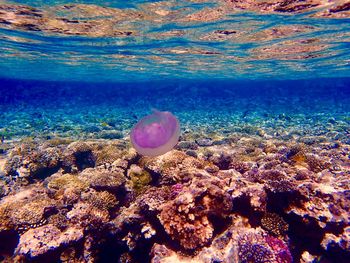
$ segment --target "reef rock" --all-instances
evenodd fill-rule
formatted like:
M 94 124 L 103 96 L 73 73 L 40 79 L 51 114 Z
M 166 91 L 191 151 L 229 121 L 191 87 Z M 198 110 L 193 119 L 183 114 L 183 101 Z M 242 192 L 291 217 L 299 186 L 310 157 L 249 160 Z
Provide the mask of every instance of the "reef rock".
M 204 175 L 202 178 L 194 179 L 191 185 L 183 188 L 176 198 L 174 200 L 164 204 L 161 208 L 161 212 L 159 218 L 166 232 L 170 235 L 172 239 L 179 241 L 182 246 L 186 249 L 195 249 L 203 246 L 209 242 L 213 237 L 214 228 L 211 217 L 217 218 L 217 220 L 226 218 L 232 208 L 231 197 L 223 190 L 224 186 L 222 182 Z
M 40 185 L 34 185 L 24 190 L 13 195 L 9 195 L 2 199 L 0 203 L 0 230 L 8 230 L 13 229 L 21 233 L 29 229 L 34 228 L 43 224 L 46 222 L 45 212 L 52 207 L 56 206 L 56 201 L 49 198 L 48 197 L 44 188 L 40 187 Z
M 83 142 L 81 142 L 77 141 L 79 142 L 74 142 L 69 145 L 68 146 L 65 150 L 63 154 L 63 158 L 62 165 L 65 171 L 68 172 L 75 172 L 80 171 L 86 168 L 95 166 L 96 158 L 96 157 L 93 153 L 93 148 L 90 144 Z
M 97 168 L 89 168 L 84 170 L 78 177 L 83 180 L 88 182 L 91 187 L 99 191 L 103 191 L 104 190 L 114 192 L 121 188 L 124 184 L 126 180 L 124 174 L 124 170 L 118 167 L 111 167 L 110 169 L 106 169 L 102 167 Z
M 239 226 L 231 227 L 215 238 L 212 242 L 210 246 L 204 248 L 197 254 L 193 256 L 187 256 L 172 250 L 164 245 L 154 244 L 151 254 L 152 258 L 151 263 L 170 262 L 186 262 L 190 263 L 199 262 L 208 263 L 213 262 L 240 262 L 249 263 L 247 262 L 261 263 L 265 262 L 270 263 L 277 262 L 292 263 L 292 257 L 286 242 L 280 239 L 268 235 L 260 229 L 252 229 L 241 226 L 242 221 Z
M 57 249 L 63 246 L 67 246 L 82 240 L 83 236 L 83 229 L 74 227 L 69 228 L 62 232 L 56 227 L 53 225 L 49 224 L 38 228 L 32 229 L 23 234 L 20 238 L 19 244 L 16 249 L 16 254 L 28 256 L 31 258 L 35 258 L 36 257 Z
M 184 180 L 188 180 L 189 178 L 186 179 L 186 174 L 196 169 L 201 169 L 205 167 L 205 163 L 199 160 L 180 151 L 173 150 L 161 156 L 154 158 L 143 157 L 140 161 L 144 166 L 145 169 L 159 176 L 160 184 L 173 184 Z
M 19 177 L 30 179 L 47 176 L 57 171 L 61 164 L 62 150 L 56 147 L 47 147 L 44 145 L 39 146 L 36 142 L 26 142 L 16 147 L 11 151 L 10 155 L 3 168 L 6 175 L 10 176 Z

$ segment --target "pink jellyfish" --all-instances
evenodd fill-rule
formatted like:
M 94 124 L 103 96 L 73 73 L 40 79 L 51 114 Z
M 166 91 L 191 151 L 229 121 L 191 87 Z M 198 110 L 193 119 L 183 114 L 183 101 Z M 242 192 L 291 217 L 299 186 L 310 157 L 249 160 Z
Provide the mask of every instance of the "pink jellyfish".
M 164 154 L 172 149 L 177 143 L 179 139 L 180 133 L 180 127 L 178 119 L 171 113 L 166 111 L 162 112 L 160 111 L 154 110 L 153 114 L 148 115 L 141 119 L 134 127 L 131 132 L 131 142 L 133 146 L 140 154 L 148 156 L 156 156 Z

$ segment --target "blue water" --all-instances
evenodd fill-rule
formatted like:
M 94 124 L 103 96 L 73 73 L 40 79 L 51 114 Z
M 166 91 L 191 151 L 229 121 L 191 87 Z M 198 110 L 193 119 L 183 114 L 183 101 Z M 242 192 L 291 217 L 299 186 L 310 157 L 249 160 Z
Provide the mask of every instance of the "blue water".
M 0 76 L 5 78 L 68 81 L 89 81 L 120 82 L 134 80 L 201 79 L 298 79 L 324 77 L 348 77 L 350 55 L 349 42 L 350 18 L 334 18 L 320 17 L 325 8 L 316 8 L 294 13 L 254 11 L 247 9 L 232 8 L 229 1 L 216 2 L 206 1 L 173 1 L 168 3 L 159 1 L 96 1 L 26 1 L 26 5 L 21 5 L 22 1 L 4 2 L 0 8 L 0 52 L 1 56 Z M 342 15 L 341 11 L 332 15 Z
M 90 138 L 104 138 L 105 131 L 115 131 L 122 137 L 127 137 L 132 127 L 141 117 L 150 113 L 152 109 L 166 110 L 174 113 L 179 117 L 183 128 L 194 131 L 200 127 L 221 133 L 231 129 L 238 130 L 249 125 L 263 129 L 272 135 L 277 131 L 294 129 L 304 135 L 318 135 L 325 134 L 331 130 L 330 120 L 334 120 L 342 127 L 349 133 L 350 113 L 350 79 L 346 78 L 326 79 L 264 81 L 216 81 L 212 80 L 204 81 L 169 81 L 107 83 L 61 82 L 2 80 L 0 103 L 0 131 L 8 140 L 28 136 L 32 136 L 41 138 L 63 136 L 77 139 Z M 348 140 L 344 132 L 343 139 Z

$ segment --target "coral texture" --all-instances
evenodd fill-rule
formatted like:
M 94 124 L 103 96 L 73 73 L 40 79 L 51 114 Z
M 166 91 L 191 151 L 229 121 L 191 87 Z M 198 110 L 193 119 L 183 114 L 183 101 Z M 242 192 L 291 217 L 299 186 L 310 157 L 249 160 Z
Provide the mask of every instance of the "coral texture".
M 0 241 L 9 240 L 0 252 L 6 262 L 54 261 L 87 262 L 109 261 L 105 256 L 128 262 L 271 262 L 285 263 L 296 262 L 310 262 L 318 257 L 335 258 L 339 263 L 349 255 L 349 194 L 348 177 L 350 170 L 347 144 L 338 145 L 315 136 L 305 142 L 266 138 L 252 127 L 246 127 L 247 132 L 223 141 L 217 135 L 211 144 L 194 134 L 184 136 L 183 141 L 191 140 L 199 146 L 195 148 L 196 157 L 186 154 L 187 148 L 171 151 L 159 157 L 142 157 L 118 139 L 110 144 L 106 140 L 79 142 L 22 142 L 9 149 L 2 166 L 0 212 Z M 28 164 L 40 163 L 44 155 L 38 153 L 59 153 L 56 170 L 44 169 L 39 173 L 31 173 Z M 51 161 L 42 163 L 48 168 Z M 20 173 L 25 170 L 29 173 Z

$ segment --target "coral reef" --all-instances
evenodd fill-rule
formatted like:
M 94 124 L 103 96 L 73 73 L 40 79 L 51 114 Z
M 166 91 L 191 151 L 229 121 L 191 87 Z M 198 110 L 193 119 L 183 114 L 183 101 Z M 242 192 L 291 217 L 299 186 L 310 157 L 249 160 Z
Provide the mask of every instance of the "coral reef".
M 5 164 L 4 169 L 5 174 L 13 176 L 18 176 L 24 178 L 30 179 L 44 175 L 48 174 L 53 173 L 58 170 L 61 164 L 61 149 L 54 147 L 40 147 L 34 142 L 24 142 L 24 143 L 14 148 L 10 153 L 10 157 Z
M 239 133 L 218 144 L 200 141 L 200 136 L 186 134 L 182 139 L 186 142 L 190 140 L 199 145 L 190 148 L 196 153 L 196 157 L 186 154 L 188 147 L 179 147 L 159 157 L 143 157 L 128 147 L 126 142 L 101 140 L 95 141 L 60 142 L 30 140 L 14 144 L 3 157 L 1 181 L 2 197 L 0 201 L 0 241 L 6 239 L 11 241 L 0 252 L 5 261 L 40 261 L 95 262 L 105 262 L 111 259 L 133 262 L 310 262 L 320 257 L 336 262 L 345 262 L 349 255 L 349 240 L 350 208 L 348 178 L 350 171 L 348 152 L 349 145 L 344 142 L 336 145 L 334 141 L 317 140 L 310 144 L 282 137 L 266 138 L 254 132 Z M 52 161 L 47 161 L 43 156 L 53 156 Z M 44 168 L 28 169 L 37 165 Z
M 124 170 L 119 167 L 112 166 L 108 169 L 100 167 L 95 169 L 91 168 L 86 169 L 78 176 L 89 183 L 90 187 L 99 191 L 103 190 L 113 192 L 119 191 L 117 190 L 122 187 L 126 180 L 124 174 Z
M 152 180 L 152 177 L 150 173 L 144 170 L 140 167 L 136 165 L 132 164 L 134 165 L 131 165 L 127 173 L 127 175 L 130 179 L 132 184 L 132 188 L 137 192 L 143 191 L 141 190 L 145 188 L 145 186 L 146 186 L 150 184 Z
M 50 199 L 47 195 L 45 190 L 38 185 L 33 185 L 23 191 L 19 192 L 15 194 L 11 194 L 3 198 L 0 203 L 0 230 L 8 230 L 12 229 L 21 232 L 25 230 L 39 226 L 46 222 L 46 211 L 55 205 L 55 201 Z
M 161 212 L 159 216 L 160 221 L 167 233 L 174 239 L 180 242 L 181 245 L 186 249 L 196 249 L 205 245 L 213 238 L 214 227 L 210 217 L 213 217 L 218 220 L 227 216 L 231 210 L 231 197 L 223 190 L 224 184 L 218 180 L 214 180 L 204 174 L 201 174 L 199 179 L 195 178 L 188 187 L 184 187 L 174 200 L 165 204 L 161 208 Z
M 349 75 L 350 3 L 344 0 L 270 0 L 108 1 L 33 1 L 21 5 L 18 0 L 0 0 L 0 74 L 0 262 L 191 262 L 195 263 L 242 262 L 323 262 L 348 263 L 350 258 L 350 82 Z M 176 118 L 171 115 L 169 127 L 160 124 L 168 123 L 165 112 L 158 112 L 146 118 L 141 126 L 136 122 L 151 107 L 173 110 L 181 121 L 181 135 Z M 162 151 L 157 149 L 171 141 L 171 146 Z M 299 80 L 311 77 L 326 77 L 322 79 Z
M 289 263 L 293 262 L 291 253 L 286 243 L 282 240 L 268 235 L 260 229 L 252 229 L 243 226 L 244 222 L 234 221 L 235 227 L 231 227 L 218 236 L 212 241 L 211 245 L 201 250 L 200 252 L 193 256 L 186 255 L 177 253 L 165 245 L 155 244 L 152 249 L 152 263 L 161 262 L 228 262 L 268 262 Z
M 261 226 L 266 230 L 273 235 L 277 236 L 281 236 L 285 234 L 286 231 L 288 231 L 288 224 L 278 215 L 274 213 L 265 213 L 261 220 Z
M 21 237 L 18 245 L 16 249 L 16 253 L 20 255 L 25 255 L 34 258 L 49 252 L 54 249 L 58 249 L 64 246 L 71 245 L 79 241 L 83 238 L 83 230 L 81 229 L 72 227 L 62 232 L 56 227 L 48 223 L 47 225 L 30 230 L 24 233 Z
M 65 150 L 63 154 L 62 166 L 66 172 L 75 172 L 80 171 L 86 168 L 95 166 L 96 158 L 93 154 L 93 150 L 91 146 L 84 142 L 74 142 L 70 144 L 69 144 L 67 148 Z

